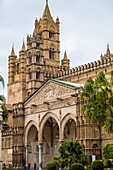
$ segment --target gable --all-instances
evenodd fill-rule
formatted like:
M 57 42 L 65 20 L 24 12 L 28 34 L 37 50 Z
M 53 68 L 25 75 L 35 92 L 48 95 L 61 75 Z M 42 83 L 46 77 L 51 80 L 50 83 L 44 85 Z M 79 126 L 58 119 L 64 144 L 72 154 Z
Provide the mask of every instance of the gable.
M 50 80 L 48 81 L 42 85 L 40 89 L 33 94 L 25 103 L 25 105 L 38 104 L 43 104 L 45 102 L 50 102 L 56 100 L 58 99 L 56 98 L 67 98 L 65 97 L 72 95 L 70 94 L 74 94 L 76 89 L 78 88 L 67 84 L 65 84 L 54 80 Z

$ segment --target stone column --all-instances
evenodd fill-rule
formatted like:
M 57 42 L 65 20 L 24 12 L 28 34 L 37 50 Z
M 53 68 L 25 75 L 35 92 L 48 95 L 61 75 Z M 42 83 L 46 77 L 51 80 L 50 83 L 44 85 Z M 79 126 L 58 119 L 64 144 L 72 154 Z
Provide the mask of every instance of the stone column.
M 28 166 L 28 146 L 27 144 L 25 148 L 26 148 L 25 154 L 26 166 L 27 168 Z
M 39 170 L 42 170 L 42 146 L 39 142 Z

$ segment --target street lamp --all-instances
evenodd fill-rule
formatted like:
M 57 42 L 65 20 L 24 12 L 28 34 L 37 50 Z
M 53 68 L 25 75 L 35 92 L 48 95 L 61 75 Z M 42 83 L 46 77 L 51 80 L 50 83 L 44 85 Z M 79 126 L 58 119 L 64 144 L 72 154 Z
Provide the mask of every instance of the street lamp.
M 0 170 L 2 170 L 2 124 L 3 120 L 2 113 L 3 111 L 0 106 Z

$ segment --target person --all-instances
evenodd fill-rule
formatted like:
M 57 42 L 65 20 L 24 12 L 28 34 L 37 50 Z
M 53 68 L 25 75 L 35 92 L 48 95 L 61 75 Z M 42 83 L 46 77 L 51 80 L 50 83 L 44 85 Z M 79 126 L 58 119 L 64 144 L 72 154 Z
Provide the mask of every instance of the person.
M 36 170 L 36 163 L 34 163 L 34 170 Z

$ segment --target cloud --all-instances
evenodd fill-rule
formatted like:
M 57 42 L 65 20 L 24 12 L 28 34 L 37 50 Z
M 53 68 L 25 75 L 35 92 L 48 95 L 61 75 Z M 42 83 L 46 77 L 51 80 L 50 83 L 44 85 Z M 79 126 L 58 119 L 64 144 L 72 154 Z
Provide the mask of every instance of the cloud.
M 54 20 L 58 16 L 60 19 L 60 28 L 61 32 L 60 36 L 61 42 L 61 58 L 63 57 L 65 49 L 66 44 L 66 50 L 71 62 L 72 67 L 86 63 L 91 61 L 98 60 L 101 53 L 105 53 L 106 47 L 107 42 L 110 42 L 111 52 L 113 48 L 113 24 L 112 20 L 113 16 L 113 9 L 112 11 L 113 4 L 113 0 L 96 0 L 92 1 L 88 0 L 72 0 L 68 1 L 64 0 L 53 0 L 49 2 L 50 9 Z M 4 77 L 7 85 L 7 65 L 8 57 L 11 51 L 11 47 L 14 42 L 15 51 L 17 55 L 18 55 L 23 39 L 26 39 L 27 34 L 33 32 L 35 18 L 40 19 L 41 15 L 42 16 L 45 5 L 45 2 L 41 0 L 9 0 L 0 0 L 0 74 Z M 6 88 L 5 91 L 6 94 Z

